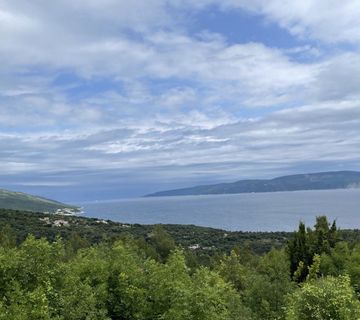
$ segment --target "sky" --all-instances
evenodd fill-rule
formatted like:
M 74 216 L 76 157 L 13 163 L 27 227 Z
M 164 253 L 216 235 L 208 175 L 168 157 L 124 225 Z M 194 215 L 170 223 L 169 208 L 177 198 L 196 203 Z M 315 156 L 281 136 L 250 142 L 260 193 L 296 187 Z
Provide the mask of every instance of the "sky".
M 321 171 L 360 170 L 360 2 L 351 0 L 131 0 L 32 0 L 0 0 L 0 187 L 72 202 L 135 197 L 160 190 L 252 178 L 269 178 L 281 175 Z

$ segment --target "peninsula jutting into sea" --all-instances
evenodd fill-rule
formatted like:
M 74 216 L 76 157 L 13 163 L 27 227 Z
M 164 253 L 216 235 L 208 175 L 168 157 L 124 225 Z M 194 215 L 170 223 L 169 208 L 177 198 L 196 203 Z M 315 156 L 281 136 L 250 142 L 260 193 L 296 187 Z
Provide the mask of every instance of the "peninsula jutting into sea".
M 26 193 L 0 189 L 0 208 L 5 209 L 19 210 L 23 210 L 37 212 L 41 212 L 54 213 L 64 215 L 70 215 L 81 212 L 78 206 L 67 204 L 54 200 L 48 199 L 43 197 L 31 195 Z
M 242 180 L 231 183 L 223 183 L 211 185 L 204 185 L 186 188 L 162 191 L 146 195 L 146 197 L 175 196 L 188 195 L 232 194 L 243 193 L 273 192 L 284 191 L 317 190 L 345 189 L 352 188 L 360 188 L 360 172 L 354 171 L 335 171 L 333 172 L 326 172 L 302 174 L 283 176 L 271 179 Z

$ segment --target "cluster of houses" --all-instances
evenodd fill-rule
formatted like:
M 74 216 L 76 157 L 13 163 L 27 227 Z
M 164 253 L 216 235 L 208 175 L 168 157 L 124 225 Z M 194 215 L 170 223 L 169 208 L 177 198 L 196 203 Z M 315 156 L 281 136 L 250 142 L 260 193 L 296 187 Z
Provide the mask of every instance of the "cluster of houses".
M 56 227 L 60 227 L 67 226 L 69 225 L 69 221 L 64 220 L 62 219 L 58 219 L 51 221 L 49 217 L 40 218 L 40 220 L 44 222 L 46 224 L 51 225 Z
M 78 210 L 74 208 L 60 208 L 55 211 L 55 214 L 62 215 L 74 215 L 78 213 Z

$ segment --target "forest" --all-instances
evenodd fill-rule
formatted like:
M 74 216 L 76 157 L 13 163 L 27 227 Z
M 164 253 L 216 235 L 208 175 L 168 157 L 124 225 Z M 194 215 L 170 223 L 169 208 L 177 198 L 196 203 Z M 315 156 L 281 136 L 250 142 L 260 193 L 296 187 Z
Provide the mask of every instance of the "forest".
M 63 219 L 80 219 L 72 232 L 63 230 L 71 229 L 71 224 L 54 227 L 46 215 L 29 214 L 24 226 L 19 218 L 28 214 L 24 212 L 2 211 L 0 222 L 0 319 L 28 320 L 67 319 L 100 319 L 145 320 L 162 319 L 167 320 L 268 319 L 281 320 L 360 319 L 360 244 L 357 240 L 357 232 L 338 230 L 335 221 L 331 223 L 323 216 L 317 217 L 315 225 L 311 228 L 300 223 L 297 232 L 271 235 L 256 234 L 259 244 L 263 239 L 275 239 L 282 236 L 283 241 L 275 247 L 254 252 L 254 244 L 246 241 L 230 241 L 232 248 L 221 243 L 221 248 L 217 250 L 185 245 L 178 233 L 170 232 L 168 226 L 136 226 L 114 225 L 96 220 L 67 217 Z M 189 226 L 185 230 L 194 234 L 200 240 L 200 235 L 212 231 Z M 43 228 L 36 231 L 35 221 L 41 221 Z M 136 232 L 120 232 L 121 227 L 127 231 L 135 228 Z M 101 232 L 94 226 L 101 226 Z

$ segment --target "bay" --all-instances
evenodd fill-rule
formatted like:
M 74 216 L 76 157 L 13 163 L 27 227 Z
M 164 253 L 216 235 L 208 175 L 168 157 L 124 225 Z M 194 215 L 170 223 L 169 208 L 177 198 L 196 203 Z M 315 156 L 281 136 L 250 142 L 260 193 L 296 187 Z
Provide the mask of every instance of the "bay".
M 340 190 L 300 191 L 284 192 L 194 196 L 184 196 L 149 198 L 123 199 L 118 200 L 86 202 L 80 204 L 84 209 L 84 216 L 111 220 L 126 223 L 151 224 L 191 224 L 234 231 L 292 231 L 296 229 L 300 220 L 312 226 L 317 215 L 326 215 L 330 219 L 336 219 L 338 226 L 343 229 L 353 228 L 360 228 L 360 189 L 343 189 Z

